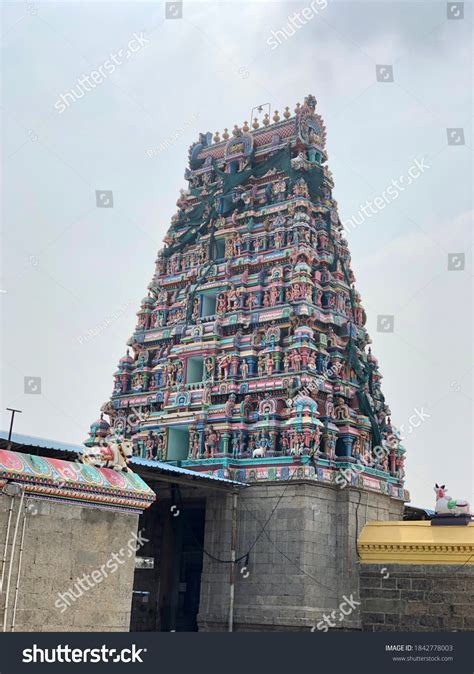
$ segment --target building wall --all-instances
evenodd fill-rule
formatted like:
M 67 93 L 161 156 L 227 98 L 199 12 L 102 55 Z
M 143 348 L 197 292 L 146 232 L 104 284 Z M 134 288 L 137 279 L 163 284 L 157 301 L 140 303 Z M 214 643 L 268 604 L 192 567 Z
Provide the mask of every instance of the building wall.
M 127 545 L 137 531 L 138 514 L 118 512 L 96 507 L 85 507 L 77 504 L 25 499 L 26 523 L 16 618 L 15 631 L 127 631 L 129 627 L 134 568 L 134 553 L 129 555 Z M 7 631 L 11 631 L 12 616 L 20 548 L 20 542 L 23 519 L 23 511 L 19 523 L 16 549 L 14 554 L 10 587 L 10 603 L 7 615 Z M 0 491 L 0 574 L 4 555 L 8 514 L 11 499 Z M 102 580 L 88 581 L 94 586 L 82 591 L 73 587 L 77 578 L 97 570 Z M 70 604 L 63 613 L 55 604 L 59 599 L 59 593 L 66 593 L 71 586 L 79 597 L 75 600 L 65 595 Z M 14 513 L 7 551 L 7 559 L 11 557 L 11 545 L 20 499 L 15 496 Z M 0 631 L 3 624 L 5 609 L 7 563 L 3 591 L 0 595 Z M 118 554 L 117 569 L 113 572 L 113 552 Z
M 382 578 L 379 564 L 362 564 L 360 574 L 361 617 L 363 629 L 369 631 L 474 631 L 474 566 L 461 565 L 387 564 L 383 575 L 389 578 Z
M 348 488 L 344 489 L 306 482 L 278 483 L 256 484 L 240 491 L 238 498 L 237 529 L 237 558 L 253 546 L 244 572 L 245 559 L 237 567 L 235 590 L 234 630 L 307 630 L 316 625 L 323 615 L 338 607 L 345 595 L 358 597 L 359 585 L 356 545 L 357 536 L 367 520 L 402 519 L 403 503 L 380 494 Z M 216 561 L 205 556 L 201 587 L 199 630 L 210 631 L 227 629 L 229 609 L 229 584 L 230 564 Z M 205 549 L 222 560 L 230 559 L 232 495 L 208 495 L 206 515 Z M 338 626 L 347 629 L 360 629 L 359 613 L 356 609 Z M 267 520 L 265 531 L 260 533 Z

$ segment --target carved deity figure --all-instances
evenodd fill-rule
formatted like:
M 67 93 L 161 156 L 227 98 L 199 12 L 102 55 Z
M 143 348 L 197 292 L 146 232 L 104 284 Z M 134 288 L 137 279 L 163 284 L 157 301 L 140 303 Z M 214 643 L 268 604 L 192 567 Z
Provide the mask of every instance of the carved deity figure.
M 222 293 L 218 296 L 217 301 L 216 310 L 218 314 L 222 314 L 225 313 L 226 309 L 226 300 L 225 293 Z
M 157 444 L 156 439 L 152 431 L 150 431 L 145 441 L 146 459 L 152 459 L 156 458 L 156 452 Z
M 229 418 L 232 418 L 234 410 L 236 398 L 236 395 L 232 393 L 229 397 L 224 406 L 225 416 Z
M 192 459 L 196 459 L 199 458 L 200 450 L 200 435 L 198 431 L 197 431 L 195 427 L 191 427 L 189 434 L 189 454 Z
M 329 459 L 333 460 L 335 457 L 336 437 L 331 434 L 326 436 L 326 444 L 325 442 L 326 453 Z
M 301 361 L 301 357 L 299 352 L 295 349 L 295 350 L 291 351 L 290 358 L 291 368 L 292 366 L 293 371 L 298 372 L 300 369 Z
M 219 435 L 212 425 L 211 425 L 206 428 L 205 435 L 205 452 L 206 458 L 213 458 L 215 454 L 218 450 L 219 440 Z
M 199 298 L 195 298 L 193 302 L 193 306 L 192 317 L 194 321 L 198 320 L 199 316 L 200 306 L 200 302 Z
M 240 290 L 237 288 L 231 288 L 228 293 L 227 299 L 228 309 L 232 311 L 238 309 L 240 305 Z
M 335 418 L 339 420 L 343 420 L 348 419 L 350 415 L 349 412 L 349 408 L 342 397 L 338 397 L 336 403 L 334 410 L 334 414 Z
M 333 395 L 329 393 L 327 396 L 325 404 L 325 416 L 329 418 L 333 418 L 334 416 L 334 410 Z
M 285 199 L 287 187 L 287 184 L 285 180 L 281 180 L 277 182 L 276 182 L 274 186 L 274 193 L 278 201 L 281 201 Z
M 233 250 L 234 256 L 238 256 L 241 254 L 242 246 L 242 239 L 241 234 L 237 232 L 233 240 Z
M 175 384 L 176 368 L 175 364 L 172 362 L 168 362 L 166 366 L 166 385 L 171 386 Z
M 135 375 L 132 381 L 132 390 L 135 391 L 141 391 L 143 387 L 142 382 L 140 375 Z
M 246 308 L 249 310 L 253 310 L 251 309 L 258 304 L 258 300 L 256 295 L 250 293 L 247 297 L 245 301 Z
M 362 458 L 361 443 L 360 437 L 356 437 L 352 445 L 351 453 L 353 458 L 358 462 L 360 462 Z
M 279 291 L 277 287 L 273 285 L 270 289 L 269 294 L 271 306 L 275 306 L 279 301 Z
M 218 359 L 218 379 L 221 380 L 223 379 L 226 380 L 228 379 L 229 369 L 231 361 L 230 357 L 225 353 Z
M 205 361 L 205 367 L 206 379 L 213 383 L 214 380 L 214 359 L 211 357 L 207 357 Z
M 234 249 L 233 240 L 231 237 L 227 237 L 225 241 L 225 254 L 226 258 L 231 258 L 234 254 Z
M 265 360 L 265 363 L 266 373 L 268 376 L 272 376 L 274 368 L 275 363 L 274 362 L 273 356 L 271 353 L 267 353 Z
M 176 365 L 176 383 L 182 383 L 184 379 L 184 369 L 182 361 L 178 361 Z

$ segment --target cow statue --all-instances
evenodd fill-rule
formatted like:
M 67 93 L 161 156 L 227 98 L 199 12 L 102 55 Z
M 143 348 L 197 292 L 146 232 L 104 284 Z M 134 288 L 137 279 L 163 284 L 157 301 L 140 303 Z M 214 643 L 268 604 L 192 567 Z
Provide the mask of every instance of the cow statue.
M 106 442 L 105 446 L 95 446 L 86 449 L 82 457 L 82 462 L 86 464 L 104 468 L 110 468 L 117 471 L 122 471 L 126 472 L 130 471 L 128 464 L 130 458 L 133 454 L 133 445 L 131 441 L 118 438 L 114 438 Z
M 436 502 L 435 511 L 437 515 L 451 514 L 453 515 L 470 514 L 470 508 L 469 503 L 465 500 L 455 500 L 448 496 L 445 485 L 440 486 L 436 483 L 434 489 L 436 496 Z

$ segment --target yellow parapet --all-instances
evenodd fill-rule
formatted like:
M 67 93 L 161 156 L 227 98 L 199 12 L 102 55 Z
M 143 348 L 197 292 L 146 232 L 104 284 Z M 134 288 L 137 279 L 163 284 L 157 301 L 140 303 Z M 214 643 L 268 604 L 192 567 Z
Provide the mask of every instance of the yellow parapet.
M 361 563 L 426 564 L 474 564 L 474 522 L 464 526 L 432 526 L 430 521 L 382 521 L 378 522 L 368 522 L 364 527 L 357 542 Z

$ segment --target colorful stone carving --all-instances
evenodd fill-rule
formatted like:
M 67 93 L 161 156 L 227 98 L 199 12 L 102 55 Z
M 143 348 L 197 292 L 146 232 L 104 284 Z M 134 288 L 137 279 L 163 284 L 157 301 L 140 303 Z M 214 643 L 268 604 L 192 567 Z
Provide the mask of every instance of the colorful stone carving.
M 138 512 L 149 506 L 155 499 L 154 493 L 138 475 L 132 471 L 124 472 L 117 472 L 108 468 L 98 468 L 83 463 L 43 457 L 5 450 L 0 450 L 0 489 L 9 481 L 21 482 L 24 486 L 27 497 L 50 498 L 56 500 L 68 500 L 118 509 L 130 509 Z
M 129 471 L 128 463 L 133 454 L 133 443 L 129 440 L 112 440 L 99 446 L 87 447 L 81 458 L 82 462 L 91 465 L 108 468 L 118 471 Z
M 371 352 L 360 295 L 355 288 L 348 247 L 332 194 L 333 179 L 326 166 L 325 129 L 312 95 L 296 108 L 296 115 L 275 116 L 261 127 L 235 127 L 231 135 L 203 134 L 191 150 L 185 176 L 190 188 L 181 192 L 163 250 L 158 253 L 154 276 L 139 311 L 137 328 L 129 341 L 131 352 L 120 360 L 111 399 L 104 411 L 113 426 L 120 419 L 126 437 L 133 442 L 135 453 L 159 460 L 180 461 L 209 472 L 230 469 L 241 476 L 285 475 L 284 467 L 291 462 L 310 462 L 314 478 L 327 480 L 349 464 L 357 464 L 372 486 L 385 492 L 403 489 L 404 450 L 389 420 L 390 412 L 381 390 L 378 364 Z M 95 445 L 108 432 L 103 420 L 92 425 L 88 445 Z M 264 473 L 269 462 L 278 469 Z

